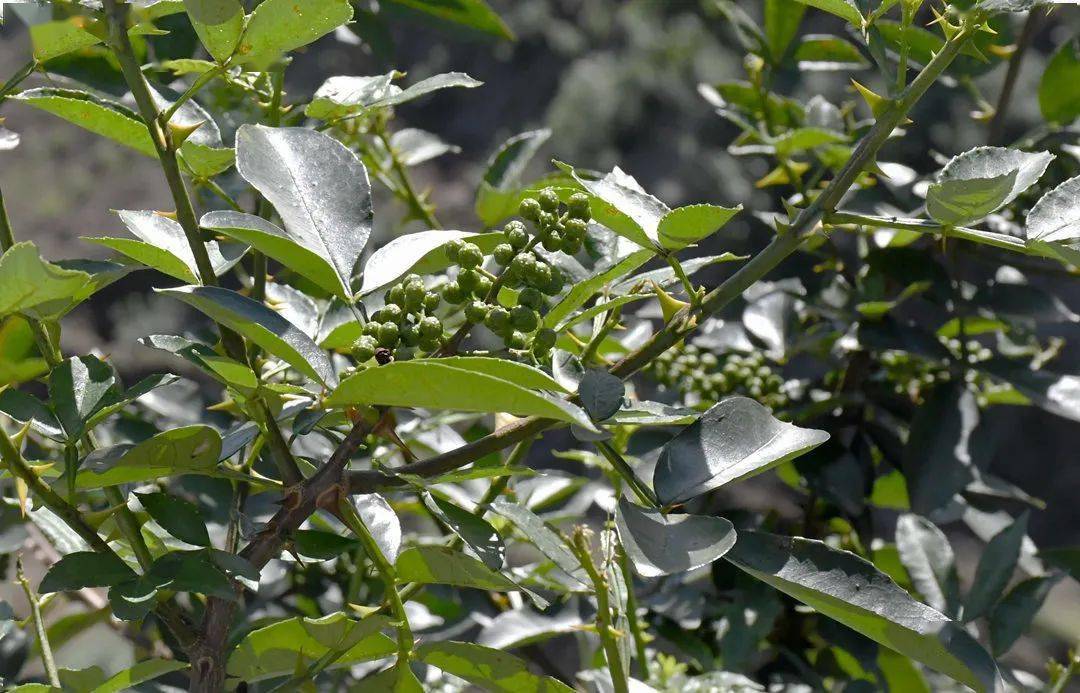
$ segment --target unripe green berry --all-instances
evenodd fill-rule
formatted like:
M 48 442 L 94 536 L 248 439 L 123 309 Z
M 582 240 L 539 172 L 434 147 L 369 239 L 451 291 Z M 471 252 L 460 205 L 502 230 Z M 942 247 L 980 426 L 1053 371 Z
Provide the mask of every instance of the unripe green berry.
M 481 276 L 475 269 L 466 269 L 458 273 L 457 282 L 462 291 L 467 295 L 475 289 Z
M 535 222 L 539 217 L 541 210 L 541 204 L 537 199 L 531 198 L 526 198 L 520 203 L 519 212 L 521 217 Z
M 544 249 L 550 252 L 556 252 L 563 248 L 563 238 L 558 231 L 552 230 L 547 235 L 542 242 Z
M 524 332 L 531 332 L 537 328 L 539 320 L 537 312 L 532 309 L 522 305 L 518 305 L 511 310 L 511 322 L 514 327 Z
M 493 252 L 494 259 L 499 265 L 504 267 L 510 264 L 516 254 L 514 247 L 507 243 L 497 245 Z
M 420 342 L 421 336 L 417 325 L 413 324 L 407 324 L 401 329 L 400 334 L 401 341 L 407 346 L 411 347 L 415 346 Z
M 485 319 L 485 325 L 494 332 L 499 333 L 509 325 L 510 314 L 506 309 L 501 306 L 496 306 L 490 309 Z
M 385 296 L 387 304 L 391 304 L 403 306 L 405 301 L 405 292 L 404 287 L 400 284 L 399 284 L 392 287 Z
M 557 210 L 560 202 L 557 194 L 553 188 L 546 188 L 541 190 L 538 196 L 538 200 L 540 205 L 543 210 L 550 212 Z
M 400 334 L 399 326 L 393 322 L 383 322 L 379 328 L 378 339 L 380 346 L 390 349 L 395 347 L 398 342 Z
M 550 266 L 545 263 L 539 262 L 535 262 L 527 268 L 524 274 L 524 278 L 529 285 L 538 288 L 542 290 L 550 285 L 553 275 Z
M 429 316 L 422 319 L 419 324 L 419 331 L 420 335 L 423 340 L 434 340 L 441 336 L 443 331 L 443 326 L 441 321 L 437 317 Z
M 428 292 L 425 296 L 423 303 L 423 307 L 426 312 L 430 313 L 437 309 L 441 302 L 441 298 L 439 294 L 434 292 Z
M 491 290 L 493 283 L 491 279 L 486 276 L 481 275 L 477 281 L 477 284 L 473 291 L 476 296 L 480 298 L 485 298 Z
M 581 238 L 583 239 L 587 232 L 587 223 L 581 219 L 571 218 L 564 223 L 564 232 L 566 236 L 576 238 Z
M 490 306 L 482 301 L 474 300 L 465 307 L 465 316 L 468 321 L 472 323 L 480 323 L 484 321 L 488 314 Z
M 377 312 L 381 317 L 376 318 L 378 322 L 390 322 L 397 323 L 401 321 L 404 316 L 404 312 L 400 305 L 393 304 L 386 305 Z
M 529 287 L 522 290 L 518 296 L 518 304 L 529 308 L 538 310 L 542 307 L 544 300 L 542 293 L 535 288 Z
M 521 222 L 516 220 L 511 222 L 506 226 L 505 233 L 508 242 L 514 250 L 520 251 L 528 245 L 529 239 L 529 235 L 527 230 Z
M 449 303 L 454 304 L 461 304 L 465 299 L 465 295 L 458 283 L 455 281 L 450 281 L 443 287 L 442 294 L 443 298 Z
M 424 340 L 420 342 L 419 347 L 421 350 L 428 353 L 437 351 L 440 347 L 440 342 L 434 339 L 432 340 Z
M 583 193 L 579 192 L 570 196 L 567 203 L 569 211 L 571 216 L 577 219 L 586 220 L 590 219 L 590 206 L 589 197 Z
M 530 252 L 523 252 L 515 257 L 508 268 L 511 272 L 522 278 L 526 277 L 530 267 L 536 264 L 536 257 Z
M 545 351 L 551 349 L 555 344 L 557 340 L 557 334 L 552 328 L 541 328 L 536 334 L 534 338 L 534 345 Z
M 363 335 L 356 340 L 353 346 L 352 353 L 354 358 L 358 363 L 362 363 L 371 359 L 379 345 L 377 340 L 373 337 L 369 335 Z
M 405 286 L 405 307 L 410 312 L 417 312 L 423 307 L 423 303 L 427 295 L 426 289 L 422 283 L 412 283 Z
M 381 323 L 373 319 L 371 319 L 362 326 L 362 334 L 374 337 L 378 336 L 380 325 Z M 372 318 L 374 318 L 373 314 Z
M 523 349 L 527 344 L 527 339 L 526 335 L 519 331 L 515 330 L 504 335 L 504 343 L 508 348 L 515 349 Z
M 448 259 L 453 263 L 458 263 L 460 252 L 465 243 L 459 239 L 455 239 L 448 242 L 445 247 L 445 251 Z
M 460 250 L 458 257 L 458 264 L 465 269 L 472 269 L 478 267 L 482 264 L 484 256 L 480 248 L 474 244 L 466 242 Z
M 423 283 L 423 278 L 415 273 L 410 273 L 403 278 L 401 284 L 406 287 L 411 284 Z
M 538 287 L 544 293 L 550 296 L 558 295 L 562 291 L 565 284 L 565 276 L 562 271 L 552 265 L 550 268 L 550 279 L 546 285 L 542 287 Z

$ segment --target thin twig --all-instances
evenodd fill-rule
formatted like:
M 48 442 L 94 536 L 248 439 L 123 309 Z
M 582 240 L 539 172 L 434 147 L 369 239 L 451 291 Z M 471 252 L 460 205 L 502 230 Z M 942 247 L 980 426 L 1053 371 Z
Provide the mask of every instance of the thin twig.
M 51 686 L 58 689 L 61 684 L 40 608 L 40 600 L 24 573 L 22 559 L 19 555 L 16 560 L 16 578 L 23 590 L 30 607 L 32 620 L 37 638 L 43 666 Z

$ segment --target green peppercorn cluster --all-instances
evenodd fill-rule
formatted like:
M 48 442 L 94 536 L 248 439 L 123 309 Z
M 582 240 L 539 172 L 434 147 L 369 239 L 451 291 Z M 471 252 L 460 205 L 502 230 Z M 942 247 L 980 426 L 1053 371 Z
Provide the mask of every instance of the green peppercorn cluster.
M 522 201 L 519 212 L 522 218 L 532 222 L 533 233 L 522 220 L 512 220 L 504 228 L 506 242 L 495 247 L 492 254 L 495 261 L 502 269 L 498 278 L 482 269 L 484 254 L 478 246 L 470 242 L 453 241 L 446 246 L 447 257 L 459 267 L 456 279 L 447 283 L 442 294 L 449 304 L 464 305 L 464 316 L 470 324 L 483 324 L 502 338 L 507 348 L 515 350 L 531 349 L 537 357 L 546 355 L 556 343 L 555 331 L 542 327 L 541 316 L 547 307 L 548 299 L 562 292 L 567 280 L 559 269 L 532 251 L 538 245 L 551 252 L 577 253 L 584 242 L 590 217 L 588 196 L 578 193 L 572 195 L 564 207 L 555 191 L 549 188 Z M 499 286 L 517 291 L 514 305 L 503 305 L 495 288 L 496 280 Z
M 926 396 L 936 385 L 952 381 L 954 376 L 948 362 L 918 358 L 914 358 L 902 351 L 885 351 L 880 357 L 886 379 L 896 394 L 906 396 L 916 403 L 923 403 Z M 992 359 L 993 352 L 976 340 L 969 340 L 965 343 L 956 338 L 942 339 L 942 343 L 957 360 L 973 365 Z M 964 374 L 964 381 L 967 387 L 976 394 L 981 404 L 987 404 L 991 395 L 1009 387 L 998 385 L 987 376 L 975 370 L 967 370 Z
M 363 327 L 363 333 L 352 349 L 357 363 L 363 363 L 374 357 L 379 347 L 390 350 L 418 348 L 422 352 L 435 352 L 441 347 L 444 329 L 442 321 L 433 314 L 442 301 L 438 293 L 427 289 L 422 278 L 411 273 L 399 283 L 391 287 L 384 295 L 385 305 L 373 313 Z
M 680 391 L 687 401 L 712 403 L 731 395 L 741 395 L 750 397 L 773 409 L 780 409 L 788 404 L 789 398 L 783 389 L 784 379 L 770 367 L 761 353 L 746 354 L 732 353 L 720 356 L 691 344 L 679 344 L 669 349 L 658 357 L 646 370 L 665 387 Z

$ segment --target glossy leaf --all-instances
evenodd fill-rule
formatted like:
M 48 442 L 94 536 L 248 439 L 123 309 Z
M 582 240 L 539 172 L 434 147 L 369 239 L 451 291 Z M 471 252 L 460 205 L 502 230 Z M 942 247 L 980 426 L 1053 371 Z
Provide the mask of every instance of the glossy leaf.
M 370 236 L 373 216 L 370 185 L 366 170 L 354 154 L 338 141 L 322 133 L 301 128 L 272 128 L 246 124 L 237 132 L 237 166 L 239 173 L 272 203 L 283 221 L 286 234 L 300 245 L 327 261 L 333 268 L 343 292 L 348 296 L 357 262 Z
M 1047 152 L 1030 153 L 1001 147 L 977 147 L 954 158 L 940 171 L 927 193 L 927 212 L 936 220 L 944 224 L 962 225 L 976 221 L 996 211 L 1014 199 L 1038 180 L 1054 156 Z
M 449 3 L 438 0 L 387 0 L 387 6 L 397 5 L 418 12 L 430 15 L 439 20 L 455 23 L 498 38 L 513 40 L 515 35 L 494 10 L 490 6 L 486 0 L 459 0 Z
M 574 283 L 569 290 L 544 316 L 544 326 L 553 328 L 559 325 L 576 310 L 583 305 L 606 285 L 613 283 L 634 271 L 654 257 L 650 250 L 638 250 L 624 257 L 613 265 L 595 273 L 582 281 Z
M 1020 393 L 1045 410 L 1074 421 L 1080 421 L 1080 376 L 1061 374 L 1045 370 L 1032 370 L 1027 363 L 1003 358 L 995 358 L 979 364 L 979 368 L 994 377 L 1010 384 Z
M 657 234 L 661 245 L 670 250 L 679 250 L 705 239 L 718 231 L 742 209 L 741 205 L 731 208 L 705 204 L 698 204 L 675 209 L 663 216 L 657 227 Z
M 381 552 L 388 561 L 393 563 L 400 553 L 402 542 L 402 529 L 400 521 L 390 504 L 380 494 L 358 494 L 351 499 L 359 516 Z
M 834 549 L 819 541 L 740 530 L 738 541 L 725 558 L 746 572 L 869 638 L 971 687 L 979 692 L 1004 690 L 994 661 L 960 625 L 933 609 L 914 600 L 888 577 L 875 569 L 873 565 L 851 553 Z
M 114 554 L 104 554 L 88 551 L 80 551 L 67 554 L 51 566 L 39 586 L 38 591 L 44 594 L 61 591 L 72 591 L 90 587 L 106 587 L 121 583 L 135 575 L 131 568 Z
M 173 296 L 199 310 L 215 321 L 232 329 L 316 381 L 329 386 L 336 384 L 337 378 L 327 355 L 302 331 L 283 317 L 262 304 L 233 291 L 217 287 L 201 286 L 187 286 L 171 289 L 157 290 L 163 294 Z
M 451 502 L 426 492 L 423 497 L 424 505 L 475 553 L 487 567 L 493 570 L 501 570 L 504 563 L 506 548 L 501 538 L 495 529 L 479 515 L 467 511 Z
M 1056 573 L 1051 575 L 1031 577 L 1019 583 L 1000 599 L 990 615 L 989 629 L 993 652 L 997 657 L 1005 654 L 1024 632 L 1028 630 L 1036 615 L 1042 607 L 1054 586 L 1064 577 L 1064 573 Z
M 604 421 L 610 418 L 622 407 L 625 387 L 621 379 L 610 374 L 606 370 L 592 369 L 586 372 L 579 385 L 579 395 L 584 409 L 594 421 Z
M 979 422 L 979 411 L 974 395 L 963 386 L 948 384 L 932 392 L 923 406 L 916 412 L 904 452 L 903 465 L 912 510 L 919 515 L 927 516 L 950 501 L 972 478 L 971 436 Z
M 711 563 L 728 552 L 736 542 L 736 533 L 733 526 L 728 520 L 718 517 L 683 514 L 664 514 L 635 505 L 625 498 L 619 500 L 616 524 L 620 539 L 637 573 L 643 577 L 650 578 L 680 573 Z
M 1050 122 L 1065 125 L 1070 123 L 1080 116 L 1080 95 L 1077 94 L 1076 85 L 1080 77 L 1080 38 L 1074 36 L 1066 40 L 1053 55 L 1042 74 L 1038 92 L 1039 105 L 1044 118 Z
M 15 313 L 22 313 L 35 318 L 56 318 L 70 308 L 74 297 L 89 293 L 91 278 L 87 273 L 75 270 L 68 270 L 43 260 L 40 256 L 37 247 L 31 242 L 19 242 L 0 255 L 0 317 Z
M 666 445 L 661 452 L 653 477 L 654 488 L 661 502 L 668 505 L 687 500 L 729 483 L 759 474 L 809 451 L 829 439 L 829 434 L 823 431 L 801 428 L 775 419 L 767 408 L 755 401 L 742 397 L 732 397 L 715 405 Z
M 123 144 L 151 157 L 156 157 L 157 153 L 146 127 L 137 113 L 118 103 L 97 97 L 89 93 L 75 90 L 46 87 L 26 90 L 12 97 L 33 107 L 56 115 L 85 129 Z
M 101 39 L 86 29 L 93 27 L 93 21 L 80 15 L 61 20 L 34 24 L 29 27 L 34 59 L 43 62 L 100 43 Z
M 870 63 L 852 43 L 837 36 L 815 34 L 802 37 L 794 53 L 794 57 L 800 70 L 819 71 L 859 70 L 870 67 Z
M 853 0 L 796 0 L 803 4 L 818 8 L 842 18 L 857 28 L 861 28 L 863 23 L 863 17 L 857 6 Z
M 445 245 L 453 240 L 465 240 L 478 246 L 486 253 L 490 253 L 497 244 L 504 242 L 505 238 L 501 233 L 478 234 L 470 232 L 431 230 L 399 236 L 377 250 L 369 257 L 364 266 L 360 295 L 367 295 L 394 282 L 409 273 L 428 274 L 439 272 L 453 265 L 445 253 Z
M 418 359 L 396 362 L 360 371 L 344 379 L 328 399 L 327 406 L 336 407 L 353 404 L 367 404 L 497 413 L 502 412 L 520 415 L 534 415 L 592 427 L 586 414 L 576 407 L 560 399 L 474 368 L 470 370 L 442 363 L 443 359 Z
M 912 583 L 927 604 L 944 613 L 953 613 L 959 593 L 959 587 L 953 550 L 946 536 L 936 525 L 922 517 L 912 514 L 905 514 L 898 519 L 896 530 L 896 546 L 901 560 L 911 579 Z
M 165 431 L 137 444 L 125 443 L 106 448 L 100 448 L 87 456 L 83 463 L 84 470 L 77 476 L 77 488 L 90 489 L 126 483 L 137 483 L 175 475 L 212 472 L 216 469 L 221 449 L 221 437 L 214 429 L 204 425 L 193 425 Z
M 154 520 L 173 536 L 187 543 L 199 546 L 210 546 L 211 542 L 203 519 L 197 505 L 175 496 L 162 492 L 135 493 L 141 504 Z
M 305 114 L 310 117 L 327 120 L 343 117 L 369 106 L 379 100 L 401 89 L 391 82 L 400 74 L 394 71 L 382 75 L 364 76 L 331 76 L 317 90 L 305 110 Z
M 476 214 L 484 223 L 493 224 L 516 213 L 516 208 L 504 204 L 506 196 L 520 185 L 521 178 L 527 166 L 544 144 L 550 139 L 551 132 L 548 128 L 520 133 L 504 141 L 487 162 L 485 171 L 476 195 Z
M 660 247 L 658 229 L 662 220 L 671 210 L 661 201 L 645 192 L 633 178 L 618 168 L 600 178 L 595 178 L 574 169 L 567 167 L 581 187 L 591 195 L 591 211 L 593 219 L 620 235 L 645 248 L 651 249 Z
M 105 682 L 93 689 L 92 693 L 120 693 L 131 689 L 142 683 L 153 680 L 169 673 L 186 669 L 190 664 L 172 659 L 152 658 L 141 661 L 109 678 Z
M 250 64 L 255 69 L 265 69 L 283 53 L 305 46 L 349 21 L 353 15 L 352 5 L 346 0 L 309 0 L 299 3 L 294 0 L 264 0 L 250 16 L 236 51 L 235 63 Z
M 298 617 L 276 622 L 248 633 L 230 654 L 226 668 L 229 676 L 252 682 L 294 673 L 297 660 L 305 658 L 312 663 L 335 648 L 326 643 L 353 642 L 329 668 L 344 667 L 390 655 L 395 651 L 395 642 L 380 631 L 388 626 L 388 619 L 375 615 L 359 621 L 348 619 L 339 613 L 318 620 Z M 340 639 L 327 638 L 330 633 L 340 634 Z
M 1027 215 L 1025 234 L 1027 239 L 1054 243 L 1080 241 L 1080 175 L 1067 180 L 1046 193 L 1030 210 Z
M 989 611 L 993 605 L 1002 595 L 1016 569 L 1027 527 L 1028 516 L 1026 512 L 1014 522 L 1000 531 L 991 538 L 981 555 L 972 584 L 964 604 L 964 621 L 971 621 Z
M 184 5 L 192 24 L 202 44 L 213 58 L 220 63 L 224 63 L 234 52 L 244 30 L 245 13 L 243 7 L 238 0 L 184 0 Z
M 490 569 L 480 561 L 448 547 L 429 545 L 410 547 L 399 555 L 396 562 L 396 572 L 398 579 L 404 582 L 414 582 L 422 584 L 439 584 L 488 590 L 507 591 L 516 591 L 521 589 L 506 577 Z
M 553 678 L 533 674 L 524 660 L 499 650 L 471 643 L 448 641 L 424 643 L 417 648 L 417 655 L 421 661 L 490 691 L 510 693 L 571 693 L 573 689 Z
M 119 400 L 121 396 L 117 377 L 112 367 L 93 356 L 68 358 L 50 372 L 49 391 L 52 408 L 69 440 L 78 440 L 85 432 L 87 423 L 93 415 L 103 408 Z
M 500 499 L 491 503 L 491 511 L 505 518 L 515 525 L 524 537 L 550 559 L 565 573 L 583 585 L 589 584 L 589 578 L 573 553 L 556 531 L 551 528 L 536 514 L 520 503 L 513 503 Z

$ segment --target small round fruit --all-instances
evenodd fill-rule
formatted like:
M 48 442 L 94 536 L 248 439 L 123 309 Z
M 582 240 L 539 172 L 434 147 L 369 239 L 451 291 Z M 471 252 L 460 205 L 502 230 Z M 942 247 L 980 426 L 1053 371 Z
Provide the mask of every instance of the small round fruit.
M 427 291 L 422 282 L 409 284 L 405 288 L 405 307 L 410 312 L 416 312 L 420 310 L 427 295 Z
M 441 345 L 438 340 L 424 340 L 420 342 L 419 347 L 420 350 L 429 353 L 437 351 Z
M 590 206 L 589 197 L 583 193 L 578 192 L 570 196 L 567 203 L 570 214 L 573 218 L 584 220 L 590 219 Z
M 529 236 L 528 232 L 524 224 L 518 220 L 513 220 L 504 227 L 504 233 L 509 244 L 516 250 L 521 250 L 528 244 Z
M 455 239 L 447 242 L 445 251 L 448 259 L 453 263 L 457 263 L 458 261 L 460 252 L 465 243 L 459 239 Z
M 474 295 L 481 298 L 485 298 L 491 290 L 493 283 L 491 279 L 486 276 L 481 275 L 477 282 L 477 284 L 473 291 Z
M 509 325 L 510 315 L 508 311 L 501 306 L 495 306 L 489 310 L 485 319 L 485 325 L 494 332 L 499 333 Z
M 534 338 L 534 345 L 544 351 L 551 349 L 555 344 L 557 340 L 557 334 L 552 328 L 541 328 L 536 334 Z
M 443 331 L 443 326 L 441 321 L 437 317 L 429 316 L 422 319 L 419 324 L 419 332 L 422 340 L 434 340 L 441 336 Z
M 467 295 L 475 289 L 481 276 L 479 272 L 474 269 L 466 269 L 458 273 L 457 282 L 462 291 Z
M 375 354 L 375 352 L 379 345 L 376 339 L 369 335 L 363 335 L 356 340 L 353 346 L 352 355 L 357 363 L 363 363 L 371 359 Z
M 527 268 L 524 274 L 524 278 L 528 284 L 536 288 L 542 289 L 546 287 L 551 283 L 553 274 L 550 266 L 545 263 L 539 262 L 535 262 Z
M 380 322 L 390 322 L 397 323 L 401 321 L 405 314 L 401 306 L 394 304 L 388 304 L 377 312 L 382 316 L 376 319 Z
M 417 345 L 421 339 L 421 334 L 416 324 L 408 324 L 400 329 L 400 337 L 402 342 L 407 346 L 412 347 Z
M 537 311 L 522 305 L 518 305 L 511 310 L 511 322 L 514 327 L 524 332 L 532 332 L 538 325 L 539 321 Z
M 544 287 L 537 287 L 544 293 L 550 296 L 558 295 L 563 289 L 565 284 L 565 275 L 557 268 L 552 266 L 550 269 L 551 276 L 549 282 Z
M 572 218 L 563 223 L 565 236 L 583 239 L 587 232 L 588 227 L 586 222 L 580 219 Z
M 465 243 L 460 250 L 458 258 L 458 263 L 462 268 L 471 269 L 478 267 L 482 264 L 484 256 L 480 248 L 474 244 L 470 243 Z
M 525 278 L 530 268 L 537 263 L 535 256 L 530 252 L 523 252 L 514 258 L 509 267 L 510 271 L 520 277 Z
M 490 306 L 482 301 L 474 300 L 465 307 L 465 315 L 467 320 L 472 323 L 480 323 L 484 321 L 488 314 Z
M 514 330 L 504 336 L 504 343 L 508 348 L 515 349 L 523 349 L 527 344 L 527 336 L 520 331 Z
M 442 294 L 443 298 L 449 303 L 454 304 L 461 304 L 465 299 L 464 293 L 459 285 L 456 281 L 450 281 L 443 287 Z
M 377 337 L 381 323 L 372 319 L 365 323 L 362 328 L 362 334 L 368 336 Z
M 430 313 L 437 309 L 441 302 L 441 298 L 439 294 L 434 292 L 428 292 L 425 296 L 423 303 L 423 307 L 426 312 Z
M 390 349 L 396 346 L 398 342 L 400 334 L 399 326 L 393 322 L 383 322 L 379 328 L 378 339 L 380 346 Z
M 499 265 L 504 267 L 510 264 L 516 254 L 514 247 L 508 243 L 504 243 L 495 247 L 493 254 L 495 260 Z
M 553 212 L 558 209 L 560 200 L 554 189 L 550 188 L 546 188 L 539 192 L 538 199 L 539 203 L 542 209 L 548 212 Z
M 535 222 L 539 217 L 542 208 L 540 203 L 537 199 L 531 198 L 525 198 L 520 204 L 519 209 L 519 213 L 521 217 Z
M 529 308 L 539 310 L 542 306 L 544 301 L 543 294 L 535 288 L 531 287 L 527 287 L 520 292 L 518 296 L 518 304 Z
M 544 249 L 550 252 L 556 252 L 562 249 L 564 240 L 562 236 L 558 231 L 552 230 L 547 234 L 542 243 Z
M 392 287 L 386 294 L 386 303 L 400 306 L 404 306 L 405 298 L 405 290 L 401 283 Z

